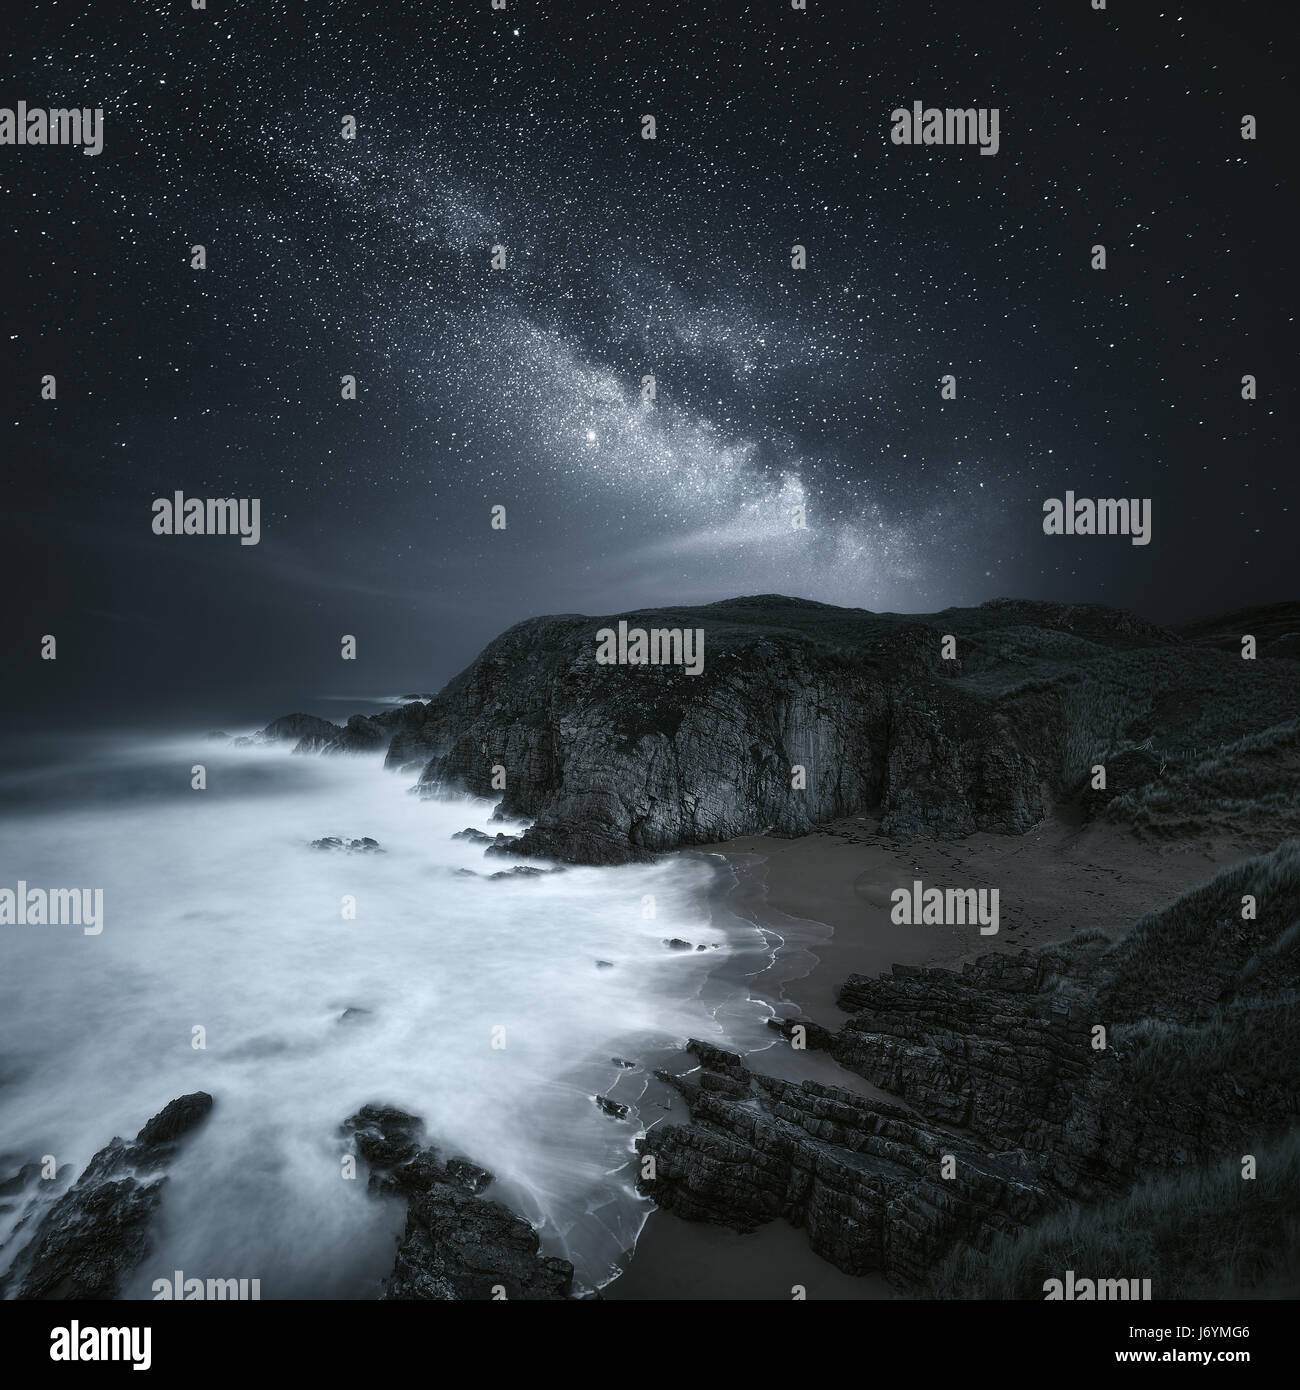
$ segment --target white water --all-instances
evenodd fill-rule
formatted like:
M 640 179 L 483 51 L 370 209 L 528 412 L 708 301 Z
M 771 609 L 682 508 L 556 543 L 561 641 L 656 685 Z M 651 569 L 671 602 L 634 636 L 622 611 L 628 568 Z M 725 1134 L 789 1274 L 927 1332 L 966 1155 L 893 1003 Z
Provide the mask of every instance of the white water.
M 173 1164 L 151 1254 L 125 1293 L 146 1298 L 155 1277 L 260 1277 L 263 1298 L 373 1296 L 391 1265 L 401 1207 L 366 1196 L 364 1165 L 357 1182 L 342 1179 L 340 1122 L 369 1100 L 392 1103 L 424 1118 L 431 1141 L 489 1167 L 499 1179 L 490 1192 L 538 1225 L 546 1251 L 573 1259 L 580 1286 L 598 1286 L 634 1241 L 649 1206 L 633 1192 L 632 1144 L 641 1124 L 607 1118 L 591 1100 L 596 1091 L 636 1106 L 649 1053 L 696 1036 L 719 1040 L 721 1028 L 697 993 L 725 950 L 753 950 L 756 933 L 723 913 L 711 923 L 707 892 L 715 872 L 704 858 L 673 856 L 661 863 L 489 881 L 484 875 L 518 863 L 448 837 L 469 824 L 495 833 L 484 800 L 423 801 L 410 794 L 411 776 L 384 771 L 377 758 L 305 757 L 196 739 L 125 743 L 75 757 L 75 775 L 7 778 L 8 803 L 26 803 L 0 820 L 0 886 L 103 888 L 104 931 L 92 937 L 75 926 L 0 925 L 0 1179 L 49 1153 L 76 1172 L 114 1133 L 129 1137 L 172 1098 L 201 1088 L 217 1103 Z M 312 850 L 309 841 L 328 835 L 377 838 L 384 854 Z M 661 942 L 674 936 L 721 947 L 702 952 L 668 951 Z M 192 764 L 207 766 L 208 790 L 189 789 Z M 356 920 L 343 919 L 343 895 L 356 897 Z M 643 1063 L 637 1071 L 619 1071 L 614 1055 Z M 206 1029 L 206 1049 L 191 1046 L 195 1025 Z M 644 896 L 654 895 L 654 918 L 643 915 Z M 339 1021 L 348 1006 L 370 1012 Z

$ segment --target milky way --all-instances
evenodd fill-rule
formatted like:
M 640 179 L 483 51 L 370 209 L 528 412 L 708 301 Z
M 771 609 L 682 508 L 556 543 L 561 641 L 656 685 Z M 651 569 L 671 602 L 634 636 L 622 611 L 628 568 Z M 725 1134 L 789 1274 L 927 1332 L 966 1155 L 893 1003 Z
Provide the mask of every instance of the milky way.
M 1286 228 L 1295 196 L 1278 160 L 1280 55 L 1263 5 L 1235 24 L 1203 16 L 939 3 L 560 5 L 482 2 L 442 12 L 400 3 L 363 15 L 352 5 L 135 6 L 78 23 L 52 6 L 11 42 L 12 98 L 104 108 L 104 152 L 3 150 L 8 250 L 3 348 L 19 590 L 44 566 L 43 602 L 95 642 L 100 612 L 116 615 L 115 641 L 169 643 L 182 614 L 199 612 L 252 680 L 255 650 L 308 668 L 341 622 L 365 629 L 397 682 L 415 636 L 421 684 L 444 678 L 500 627 L 537 611 L 598 611 L 778 591 L 874 609 L 927 610 L 1009 594 L 1138 605 L 1158 616 L 1278 597 L 1286 581 L 1291 505 Z M 172 493 L 261 496 L 266 539 L 251 553 L 159 551 L 146 530 L 150 498 Z M 1154 543 L 1144 549 L 1042 535 L 1042 502 L 1065 490 L 1153 499 Z M 1001 110 L 999 152 L 891 145 L 890 112 L 915 100 Z M 58 405 L 38 399 L 41 373 L 59 375 Z M 1258 142 L 1240 139 L 1244 111 L 1261 120 Z M 1258 375 L 1260 399 L 1241 401 L 1242 373 Z M 1104 274 L 1089 268 L 1096 242 L 1110 254 Z M 208 269 L 190 269 L 192 245 L 206 246 Z M 357 400 L 340 399 L 343 375 L 356 375 Z

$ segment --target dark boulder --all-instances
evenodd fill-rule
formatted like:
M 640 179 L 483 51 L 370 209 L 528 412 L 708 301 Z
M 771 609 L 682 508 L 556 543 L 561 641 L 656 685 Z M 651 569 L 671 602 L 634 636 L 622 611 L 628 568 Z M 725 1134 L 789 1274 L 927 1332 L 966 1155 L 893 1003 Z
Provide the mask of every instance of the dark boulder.
M 149 1229 L 159 1206 L 166 1177 L 157 1171 L 175 1156 L 178 1141 L 195 1128 L 210 1111 L 214 1102 L 208 1093 L 199 1092 L 177 1098 L 151 1119 L 129 1143 L 117 1137 L 95 1154 L 78 1180 L 45 1214 L 28 1245 L 19 1253 L 2 1286 L 20 1299 L 75 1299 L 104 1300 L 119 1297 L 127 1278 L 149 1252 Z
M 494 837 L 473 827 L 467 827 L 462 830 L 453 834 L 450 838 L 454 840 L 463 840 L 478 844 L 492 844 Z
M 420 1301 L 492 1300 L 502 1293 L 509 1300 L 562 1300 L 571 1295 L 573 1270 L 568 1261 L 541 1255 L 538 1235 L 529 1224 L 500 1204 L 477 1196 L 493 1179 L 489 1171 L 459 1156 L 443 1160 L 434 1146 L 423 1143 L 423 1121 L 392 1106 L 369 1104 L 343 1124 L 342 1132 L 353 1138 L 359 1152 L 371 1166 L 370 1191 L 407 1199 L 407 1224 L 383 1298 L 387 1300 Z
M 351 1137 L 359 1154 L 376 1170 L 389 1170 L 414 1158 L 421 1148 L 424 1134 L 423 1122 L 418 1118 L 391 1106 L 368 1103 L 344 1123 L 342 1132 Z

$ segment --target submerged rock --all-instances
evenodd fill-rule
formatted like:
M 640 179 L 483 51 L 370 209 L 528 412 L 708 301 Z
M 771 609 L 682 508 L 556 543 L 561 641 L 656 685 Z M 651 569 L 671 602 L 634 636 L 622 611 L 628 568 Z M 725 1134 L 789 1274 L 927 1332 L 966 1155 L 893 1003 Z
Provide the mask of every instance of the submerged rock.
M 195 1092 L 175 1099 L 149 1121 L 139 1132 L 134 1142 L 137 1147 L 130 1160 L 138 1165 L 156 1166 L 174 1156 L 176 1141 L 195 1127 L 213 1108 L 213 1098 L 207 1092 Z
M 384 853 L 383 849 L 376 840 L 370 837 L 363 837 L 359 839 L 346 839 L 330 836 L 311 841 L 311 847 L 318 850 L 343 850 L 350 853 Z
M 386 1173 L 395 1166 L 407 1163 L 420 1151 L 423 1135 L 423 1121 L 393 1106 L 372 1103 L 365 1106 L 343 1123 L 342 1132 L 352 1138 L 358 1152 L 377 1172 Z M 375 1183 L 372 1173 L 372 1188 Z
M 494 835 L 490 835 L 473 827 L 467 827 L 461 831 L 454 833 L 450 838 L 454 840 L 461 840 L 486 846 L 489 854 L 511 853 L 519 837 L 498 832 Z
M 361 753 L 385 750 L 395 731 L 410 731 L 418 728 L 425 719 L 425 705 L 417 703 L 409 703 L 374 715 L 352 715 L 343 727 L 307 714 L 294 714 L 275 720 L 256 736 L 256 742 L 294 741 L 293 753 Z

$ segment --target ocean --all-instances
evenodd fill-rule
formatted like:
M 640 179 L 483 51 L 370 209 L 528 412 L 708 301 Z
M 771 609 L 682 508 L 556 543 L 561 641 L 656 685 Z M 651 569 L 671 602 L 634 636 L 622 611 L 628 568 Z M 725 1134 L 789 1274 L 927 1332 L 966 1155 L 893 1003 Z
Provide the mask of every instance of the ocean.
M 692 1036 L 739 1049 L 770 1044 L 769 1007 L 744 985 L 772 957 L 769 937 L 727 906 L 730 868 L 720 855 L 672 854 L 653 864 L 516 876 L 516 861 L 452 836 L 465 827 L 513 833 L 523 826 L 490 821 L 493 803 L 463 796 L 418 798 L 411 774 L 386 770 L 377 756 L 294 756 L 287 745 L 240 746 L 203 737 L 81 734 L 9 758 L 0 786 L 0 887 L 102 889 L 103 929 L 92 936 L 76 925 L 0 925 L 0 1181 L 49 1155 L 71 1177 L 115 1134 L 128 1138 L 175 1096 L 204 1089 L 216 1099 L 211 1117 L 183 1142 L 151 1233 L 152 1249 L 123 1294 L 148 1298 L 155 1278 L 259 1278 L 263 1298 L 375 1298 L 391 1265 L 403 1210 L 366 1194 L 364 1163 L 355 1181 L 344 1177 L 342 1122 L 366 1102 L 386 1102 L 424 1118 L 430 1142 L 488 1168 L 497 1179 L 488 1192 L 537 1226 L 545 1251 L 573 1261 L 577 1289 L 595 1290 L 615 1275 L 651 1207 L 635 1190 L 635 1137 L 656 1118 L 651 1072 Z M 0 1202 L 0 1273 L 32 1230 L 37 1216 L 15 1199 Z M 313 849 L 313 839 L 376 839 L 378 852 Z M 631 1107 L 620 1121 L 596 1106 L 597 1093 Z M 38 1187 L 45 1205 L 67 1186 L 63 1178 Z M 192 789 L 195 765 L 205 768 L 206 788 Z

